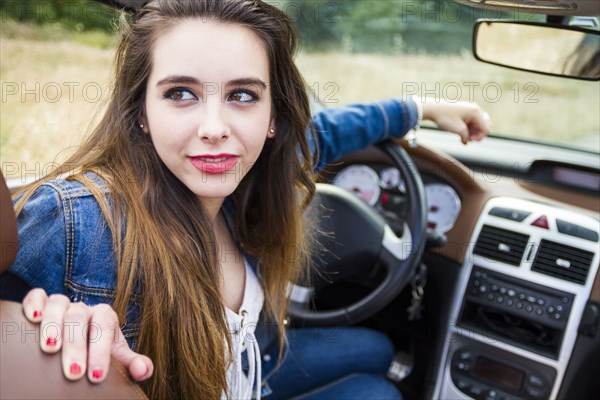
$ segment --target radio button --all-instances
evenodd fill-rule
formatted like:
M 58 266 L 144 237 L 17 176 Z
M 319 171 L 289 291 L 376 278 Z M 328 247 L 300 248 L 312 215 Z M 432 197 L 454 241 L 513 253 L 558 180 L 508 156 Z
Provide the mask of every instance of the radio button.
M 535 399 L 540 399 L 545 398 L 545 391 L 539 390 L 531 387 L 527 387 L 526 390 L 527 395 Z
M 475 398 L 479 398 L 483 393 L 484 389 L 483 387 L 476 385 L 472 385 L 468 390 L 469 394 L 473 395 Z
M 529 313 L 533 311 L 533 307 L 531 305 L 527 305 L 525 308 L 525 310 Z
M 464 392 L 466 392 L 470 386 L 469 382 L 463 379 L 457 379 L 455 382 L 456 385 L 458 389 Z
M 528 379 L 529 384 L 530 384 L 537 387 L 543 388 L 546 384 L 545 380 L 541 377 L 537 375 L 533 374 L 531 374 Z
M 469 364 L 461 362 L 459 362 L 456 366 L 456 368 L 460 371 L 466 372 L 470 370 L 470 368 Z

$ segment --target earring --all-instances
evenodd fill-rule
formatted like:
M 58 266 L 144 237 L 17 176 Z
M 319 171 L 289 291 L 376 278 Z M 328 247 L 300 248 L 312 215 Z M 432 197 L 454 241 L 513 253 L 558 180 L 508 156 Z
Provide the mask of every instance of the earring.
M 274 134 L 275 132 L 274 128 L 270 128 L 269 131 L 270 134 Z
M 142 123 L 140 123 L 138 124 L 141 129 L 145 128 L 144 127 L 144 124 Z

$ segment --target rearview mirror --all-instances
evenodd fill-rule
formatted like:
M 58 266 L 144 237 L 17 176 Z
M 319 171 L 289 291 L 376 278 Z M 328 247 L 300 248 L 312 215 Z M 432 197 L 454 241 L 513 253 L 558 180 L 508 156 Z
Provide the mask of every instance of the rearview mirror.
M 475 24 L 473 36 L 473 50 L 475 58 L 481 61 L 497 65 L 526 71 L 585 80 L 600 80 L 600 32 L 593 30 L 567 26 L 548 25 L 544 24 L 490 20 L 480 20 Z

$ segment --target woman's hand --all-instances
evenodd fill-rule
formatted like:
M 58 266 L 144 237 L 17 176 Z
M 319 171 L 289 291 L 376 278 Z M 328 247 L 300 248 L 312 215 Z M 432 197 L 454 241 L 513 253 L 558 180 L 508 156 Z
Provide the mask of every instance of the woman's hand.
M 126 368 L 135 381 L 142 381 L 150 377 L 153 371 L 153 363 L 148 357 L 139 354 L 130 349 L 119 327 L 117 315 L 113 309 L 107 304 L 101 304 L 94 306 L 88 306 L 83 303 L 71 303 L 66 296 L 56 294 L 48 296 L 43 289 L 33 289 L 28 293 L 23 302 L 23 309 L 27 319 L 35 323 L 41 323 L 40 338 L 40 348 L 46 353 L 56 353 L 62 349 L 62 364 L 65 377 L 70 380 L 77 380 L 86 375 L 91 382 L 98 383 L 103 381 L 107 375 L 110 364 L 111 355 Z
M 433 121 L 441 129 L 455 133 L 459 135 L 463 144 L 467 144 L 470 140 L 480 140 L 487 136 L 493 125 L 488 113 L 483 111 L 476 103 L 464 102 L 459 102 L 433 101 L 421 100 L 423 109 L 423 119 Z

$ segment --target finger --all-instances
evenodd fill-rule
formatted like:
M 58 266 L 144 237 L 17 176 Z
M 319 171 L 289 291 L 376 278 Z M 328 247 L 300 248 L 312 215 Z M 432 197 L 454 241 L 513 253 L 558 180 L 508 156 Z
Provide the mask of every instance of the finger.
M 91 308 L 82 303 L 73 303 L 66 311 L 64 315 L 63 334 L 63 344 L 62 359 L 63 371 L 66 378 L 70 380 L 78 380 L 85 374 L 87 365 L 88 330 L 91 314 Z
M 48 296 L 44 290 L 40 288 L 30 290 L 23 301 L 23 310 L 26 317 L 30 322 L 38 323 L 42 321 L 42 314 L 45 307 Z
M 98 383 L 104 380 L 108 372 L 110 365 L 111 348 L 115 337 L 115 331 L 119 329 L 118 318 L 114 310 L 108 304 L 100 304 L 92 308 L 92 316 L 88 332 L 89 345 L 88 348 L 88 378 L 91 382 Z
M 147 379 L 153 374 L 153 363 L 148 357 L 135 352 L 130 349 L 120 329 L 117 332 L 117 338 L 113 345 L 112 356 L 120 363 L 126 368 L 127 368 L 132 378 L 136 381 L 142 381 Z
M 491 120 L 488 114 L 479 110 L 478 110 L 469 123 L 468 127 L 469 133 L 469 140 L 480 140 L 487 136 L 491 128 Z
M 40 345 L 43 352 L 50 353 L 56 353 L 61 349 L 63 338 L 63 322 L 65 313 L 70 304 L 69 300 L 65 295 L 53 294 L 48 297 L 43 312 L 40 330 Z
M 458 120 L 455 125 L 452 131 L 459 135 L 460 139 L 463 144 L 467 144 L 469 140 L 469 138 L 470 132 L 469 127 L 464 121 L 460 120 Z

